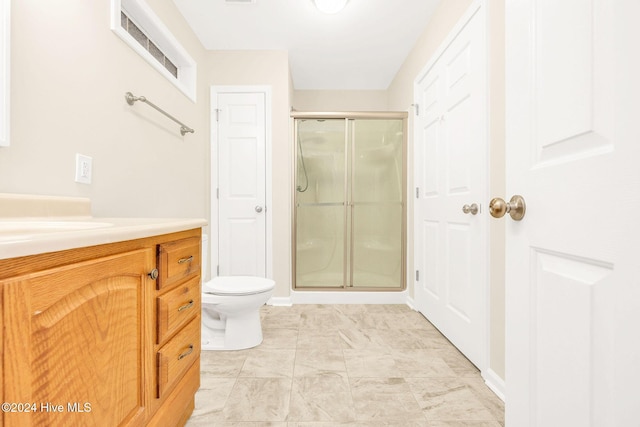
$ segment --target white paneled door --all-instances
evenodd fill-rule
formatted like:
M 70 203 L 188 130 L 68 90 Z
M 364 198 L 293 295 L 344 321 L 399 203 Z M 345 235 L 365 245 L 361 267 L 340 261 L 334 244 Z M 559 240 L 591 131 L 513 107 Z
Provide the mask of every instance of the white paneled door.
M 266 277 L 266 138 L 265 93 L 250 93 L 218 92 L 214 101 L 214 109 L 217 120 L 217 167 L 212 168 L 214 174 L 217 168 L 218 181 L 218 249 L 219 275 L 250 275 Z
M 484 12 L 477 5 L 462 20 L 442 49 L 415 84 L 415 97 L 419 114 L 415 119 L 414 145 L 416 198 L 415 205 L 415 305 L 447 338 L 478 367 L 483 369 L 487 343 L 486 324 L 487 286 L 486 271 L 487 255 L 486 231 L 487 215 L 485 207 L 487 150 L 486 129 L 486 60 Z
M 586 427 L 640 426 L 640 334 L 637 327 L 640 321 L 640 225 L 638 217 L 640 210 L 640 55 L 638 51 L 640 2 L 633 0 L 513 0 L 506 2 L 507 195 L 522 195 L 528 205 L 524 219 L 515 222 L 507 215 L 499 221 L 507 221 L 506 298 L 506 426 L 521 427 L 575 426 Z

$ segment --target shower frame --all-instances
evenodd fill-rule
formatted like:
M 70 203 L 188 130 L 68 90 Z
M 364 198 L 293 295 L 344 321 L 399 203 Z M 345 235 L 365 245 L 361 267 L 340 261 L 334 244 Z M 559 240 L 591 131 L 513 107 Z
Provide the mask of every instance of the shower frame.
M 292 191 L 291 195 L 292 211 L 292 288 L 296 291 L 378 292 L 401 292 L 406 290 L 406 264 L 407 200 L 407 146 L 408 112 L 301 112 L 293 110 L 290 115 L 292 119 L 294 148 L 292 175 Z M 297 191 L 298 149 L 298 127 L 296 123 L 297 119 L 321 120 L 326 119 L 341 119 L 345 121 L 345 148 L 348 144 L 349 120 L 363 119 L 368 120 L 402 120 L 402 153 L 401 216 L 402 220 L 401 231 L 400 287 L 377 287 L 353 286 L 354 257 L 352 256 L 354 243 L 352 235 L 347 238 L 349 229 L 353 235 L 353 201 L 345 197 L 344 208 L 344 234 L 343 263 L 345 267 L 343 273 L 343 285 L 339 287 L 330 287 L 312 286 L 298 287 L 296 283 L 297 277 Z M 346 187 L 354 185 L 345 170 L 344 185 L 345 196 L 350 190 Z M 352 174 L 355 160 L 353 153 L 355 144 L 351 144 L 351 155 L 344 157 L 347 164 L 347 157 L 351 159 L 350 169 Z

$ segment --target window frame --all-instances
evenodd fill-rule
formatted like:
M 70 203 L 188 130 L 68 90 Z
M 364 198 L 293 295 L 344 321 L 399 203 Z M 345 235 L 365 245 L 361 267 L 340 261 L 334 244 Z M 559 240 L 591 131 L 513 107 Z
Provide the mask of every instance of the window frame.
M 144 59 L 155 69 L 195 103 L 196 100 L 197 64 L 180 43 L 148 5 L 142 0 L 111 0 L 111 30 Z M 121 11 L 125 13 L 146 35 L 178 69 L 178 78 L 174 77 L 155 57 L 121 26 Z

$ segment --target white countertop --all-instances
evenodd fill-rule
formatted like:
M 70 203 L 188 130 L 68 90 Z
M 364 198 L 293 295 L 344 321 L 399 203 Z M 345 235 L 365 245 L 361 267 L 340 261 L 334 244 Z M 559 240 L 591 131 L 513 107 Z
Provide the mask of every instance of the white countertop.
M 203 227 L 208 224 L 206 220 L 198 218 L 111 218 L 93 217 L 91 213 L 91 202 L 88 198 L 59 196 L 0 193 L 0 260 L 18 257 L 131 240 Z
M 49 217 L 47 218 L 0 218 L 0 259 L 5 259 L 110 243 L 131 240 L 197 228 L 207 225 L 207 221 L 203 219 L 175 218 L 104 218 L 82 217 Z M 65 228 L 65 223 L 69 223 L 69 228 Z M 47 228 L 47 223 L 54 225 Z M 80 228 L 74 229 L 77 224 Z M 33 222 L 33 227 L 28 226 Z

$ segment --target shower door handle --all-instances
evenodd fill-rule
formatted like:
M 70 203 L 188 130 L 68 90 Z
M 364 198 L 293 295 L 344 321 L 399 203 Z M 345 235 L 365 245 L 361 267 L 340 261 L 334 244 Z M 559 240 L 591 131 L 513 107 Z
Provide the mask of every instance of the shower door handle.
M 257 213 L 261 213 L 263 210 L 262 206 L 257 206 L 256 205 L 255 210 Z

